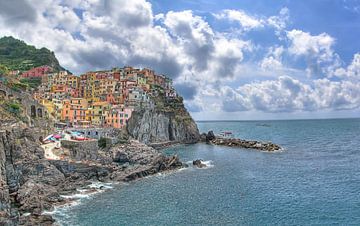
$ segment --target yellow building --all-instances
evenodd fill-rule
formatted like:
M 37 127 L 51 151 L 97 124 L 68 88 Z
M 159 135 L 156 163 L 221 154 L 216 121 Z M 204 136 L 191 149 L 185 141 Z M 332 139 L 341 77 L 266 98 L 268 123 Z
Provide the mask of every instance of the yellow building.
M 41 105 L 43 105 L 46 109 L 50 116 L 56 119 L 56 107 L 53 102 L 46 99 L 42 99 L 39 101 Z
M 100 126 L 104 124 L 106 114 L 110 107 L 109 103 L 105 102 L 96 102 L 92 104 L 91 110 L 88 110 L 91 112 L 91 116 L 87 116 L 91 118 L 92 125 Z
M 70 75 L 69 75 L 65 78 L 67 78 L 67 85 L 72 88 L 75 89 L 79 88 L 80 79 L 78 76 Z

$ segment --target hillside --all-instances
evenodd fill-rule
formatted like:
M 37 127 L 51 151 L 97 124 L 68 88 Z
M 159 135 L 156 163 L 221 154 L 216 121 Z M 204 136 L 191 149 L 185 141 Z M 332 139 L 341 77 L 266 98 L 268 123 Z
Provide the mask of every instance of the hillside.
M 33 46 L 27 44 L 23 41 L 14 38 L 10 36 L 11 37 L 4 37 L 0 38 L 0 68 L 1 72 L 8 70 L 16 70 L 25 71 L 38 66 L 47 65 L 53 67 L 56 71 L 65 70 L 60 65 L 53 52 L 45 48 L 38 49 Z

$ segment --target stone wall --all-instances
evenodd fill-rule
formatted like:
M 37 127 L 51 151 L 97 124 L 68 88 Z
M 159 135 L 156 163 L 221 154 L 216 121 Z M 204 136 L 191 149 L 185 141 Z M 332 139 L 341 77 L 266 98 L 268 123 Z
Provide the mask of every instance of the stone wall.
M 98 141 L 96 140 L 79 141 L 67 140 L 61 140 L 61 144 L 63 148 L 65 148 L 69 149 L 70 155 L 71 158 L 77 161 L 86 160 L 93 160 L 97 159 L 98 155 Z

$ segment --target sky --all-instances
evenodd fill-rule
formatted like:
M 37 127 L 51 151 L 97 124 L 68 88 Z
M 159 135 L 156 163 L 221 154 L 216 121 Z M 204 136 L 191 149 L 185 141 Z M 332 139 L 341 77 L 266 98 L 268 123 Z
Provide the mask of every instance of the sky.
M 177 90 L 183 97 L 187 108 L 196 120 L 252 120 L 275 119 L 327 118 L 360 117 L 360 23 L 360 0 L 304 0 L 300 1 L 282 0 L 244 0 L 240 1 L 226 0 L 180 0 L 176 1 L 142 0 L 0 0 L 0 36 L 13 36 L 37 47 L 45 47 L 54 51 L 62 66 L 78 75 L 91 70 L 109 69 L 116 66 L 128 65 L 153 68 L 158 73 L 171 77 Z

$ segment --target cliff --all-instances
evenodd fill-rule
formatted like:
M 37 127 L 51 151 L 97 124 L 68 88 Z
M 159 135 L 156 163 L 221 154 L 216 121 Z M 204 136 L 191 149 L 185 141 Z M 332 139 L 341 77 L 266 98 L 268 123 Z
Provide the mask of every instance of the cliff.
M 50 224 L 53 222 L 51 217 L 41 215 L 42 211 L 51 207 L 51 203 L 61 198 L 53 187 L 59 184 L 64 180 L 64 176 L 52 165 L 45 159 L 43 150 L 36 142 L 36 138 L 33 136 L 34 132 L 28 128 L 14 127 L 0 131 L 0 221 L 0 225 L 8 225 L 31 224 L 30 220 L 25 213 L 32 213 L 31 219 L 35 219 L 39 222 Z
M 166 111 L 153 108 L 154 109 L 149 109 L 133 112 L 132 117 L 129 119 L 127 128 L 130 135 L 141 142 L 148 144 L 153 143 L 166 142 L 171 141 L 185 143 L 195 143 L 199 141 L 199 131 L 196 124 L 184 107 L 181 111 Z

